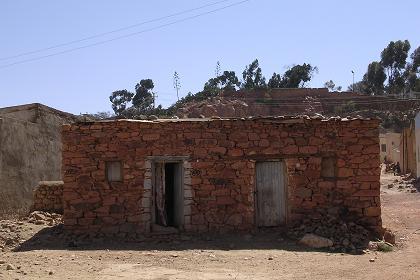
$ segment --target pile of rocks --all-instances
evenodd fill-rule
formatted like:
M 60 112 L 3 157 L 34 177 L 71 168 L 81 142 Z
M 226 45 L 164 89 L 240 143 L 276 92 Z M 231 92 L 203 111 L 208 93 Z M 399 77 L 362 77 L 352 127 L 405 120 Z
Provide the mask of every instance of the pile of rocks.
M 403 191 L 411 193 L 416 193 L 420 187 L 419 181 L 415 179 L 410 175 L 408 174 L 394 180 L 393 183 L 387 185 L 388 190 L 389 189 L 394 189 L 394 188 L 400 192 L 404 192 Z
M 0 223 L 0 252 L 5 251 L 10 248 L 12 248 L 24 241 L 22 235 L 23 231 L 24 231 L 23 227 L 24 223 L 20 221 L 1 220 Z
M 31 213 L 30 213 L 27 219 L 28 222 L 31 223 L 38 225 L 43 225 L 54 226 L 59 224 L 62 223 L 62 215 L 54 213 L 51 213 L 39 211 L 35 211 Z
M 336 251 L 356 253 L 367 248 L 371 236 L 371 232 L 362 226 L 352 222 L 346 222 L 340 218 L 330 215 L 326 215 L 318 218 L 307 218 L 300 223 L 292 227 L 289 231 L 290 237 L 301 240 L 301 243 L 308 245 L 307 240 L 312 239 L 315 237 L 321 241 L 329 241 L 322 244 L 327 244 L 330 250 Z

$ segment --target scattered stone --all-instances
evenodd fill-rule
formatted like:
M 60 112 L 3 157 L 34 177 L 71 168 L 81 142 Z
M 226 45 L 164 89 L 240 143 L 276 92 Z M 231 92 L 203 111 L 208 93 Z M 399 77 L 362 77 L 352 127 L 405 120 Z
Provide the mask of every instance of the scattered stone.
M 370 262 L 375 262 L 375 258 L 374 260 L 373 258 L 368 261 Z
M 351 252 L 366 249 L 371 236 L 371 232 L 362 226 L 352 222 L 346 222 L 341 218 L 339 217 L 340 211 L 338 208 L 334 215 L 332 214 L 320 214 L 316 216 L 309 217 L 292 226 L 288 232 L 289 237 L 300 240 L 307 234 L 311 234 L 328 239 L 333 243 L 333 246 L 328 246 L 330 251 L 341 252 Z
M 273 257 L 268 257 L 268 260 L 273 260 Z
M 15 268 L 12 264 L 8 264 L 6 268 L 6 270 L 15 270 Z
M 391 231 L 392 230 L 386 229 L 384 233 L 383 239 L 384 241 L 389 243 L 391 244 L 395 244 L 395 234 Z
M 377 251 L 378 249 L 378 243 L 376 242 L 370 241 L 368 244 L 368 249 L 371 251 Z
M 305 234 L 303 238 L 299 241 L 300 244 L 313 248 L 325 248 L 332 247 L 333 245 L 333 241 L 327 238 L 322 237 L 314 234 Z
M 48 275 L 49 273 L 49 275 L 53 275 L 53 271 L 49 271 Z
M 0 264 L 5 264 L 5 261 L 4 260 L 0 260 Z

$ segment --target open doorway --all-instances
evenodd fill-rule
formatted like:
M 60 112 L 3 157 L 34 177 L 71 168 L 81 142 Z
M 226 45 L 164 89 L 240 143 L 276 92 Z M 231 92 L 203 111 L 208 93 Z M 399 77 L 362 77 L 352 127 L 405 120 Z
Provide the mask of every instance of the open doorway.
M 184 203 L 183 194 L 183 166 L 181 162 L 156 162 L 154 166 L 154 208 L 155 224 L 161 227 L 167 227 L 180 228 L 183 224 L 183 207 Z

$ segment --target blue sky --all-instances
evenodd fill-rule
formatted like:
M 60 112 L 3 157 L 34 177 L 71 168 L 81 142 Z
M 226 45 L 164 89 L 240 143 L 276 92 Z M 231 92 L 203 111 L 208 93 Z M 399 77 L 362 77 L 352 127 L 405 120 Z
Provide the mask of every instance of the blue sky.
M 111 111 L 108 97 L 112 91 L 120 89 L 134 90 L 134 85 L 142 78 L 153 78 L 158 96 L 157 102 L 166 106 L 176 101 L 176 94 L 173 88 L 173 74 L 176 70 L 181 78 L 181 95 L 201 90 L 205 82 L 214 75 L 216 62 L 220 61 L 223 70 L 235 70 L 239 77 L 245 66 L 255 58 L 259 59 L 264 74 L 268 79 L 274 71 L 283 73 L 287 66 L 307 62 L 318 67 L 319 71 L 309 85 L 313 87 L 321 87 L 325 81 L 332 79 L 335 83 L 346 88 L 352 81 L 351 69 L 355 71 L 357 80 L 361 79 L 370 61 L 379 59 L 380 52 L 391 40 L 408 39 L 414 48 L 420 45 L 420 0 L 371 0 L 367 1 L 299 0 L 290 1 L 270 0 L 252 0 L 233 7 L 149 32 L 101 45 L 4 68 L 2 66 L 28 59 L 51 54 L 140 31 L 240 1 L 232 0 L 208 8 L 73 45 L 27 56 L 0 61 L 0 107 L 39 102 L 72 113 Z M 218 0 L 138 1 L 133 0 L 119 1 L 102 0 L 78 1 L 60 1 L 50 0 L 36 1 L 2 0 L 0 4 L 0 59 L 22 53 L 52 46 L 208 4 Z

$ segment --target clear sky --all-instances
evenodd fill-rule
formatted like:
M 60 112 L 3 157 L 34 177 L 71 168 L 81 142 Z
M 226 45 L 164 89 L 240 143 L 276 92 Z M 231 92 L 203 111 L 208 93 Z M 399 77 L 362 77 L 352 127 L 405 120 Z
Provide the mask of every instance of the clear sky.
M 112 91 L 120 89 L 134 90 L 134 86 L 140 79 L 149 78 L 153 79 L 158 96 L 157 102 L 166 106 L 176 101 L 176 94 L 173 88 L 173 74 L 176 70 L 181 78 L 181 95 L 201 90 L 205 82 L 214 75 L 216 62 L 220 61 L 223 70 L 235 70 L 238 76 L 253 59 L 258 58 L 264 74 L 268 79 L 274 71 L 283 73 L 287 66 L 306 62 L 319 67 L 319 72 L 310 83 L 310 87 L 322 87 L 324 82 L 331 79 L 345 88 L 352 82 L 351 70 L 355 70 L 356 80 L 360 80 L 370 61 L 379 59 L 381 50 L 392 40 L 409 39 L 413 49 L 420 45 L 420 0 L 356 0 L 348 1 L 326 0 L 251 0 L 236 6 L 148 32 L 142 31 L 241 1 L 232 0 L 210 7 L 83 42 L 26 56 L 9 59 L 4 58 L 60 44 L 139 23 L 208 4 L 218 0 L 137 1 L 133 0 L 118 1 L 102 0 L 76 1 L 34 0 L 1 0 L 0 5 L 0 107 L 39 102 L 72 113 L 111 111 L 108 97 Z M 135 32 L 143 32 L 138 35 L 100 45 L 8 67 L 1 66 L 60 52 Z

